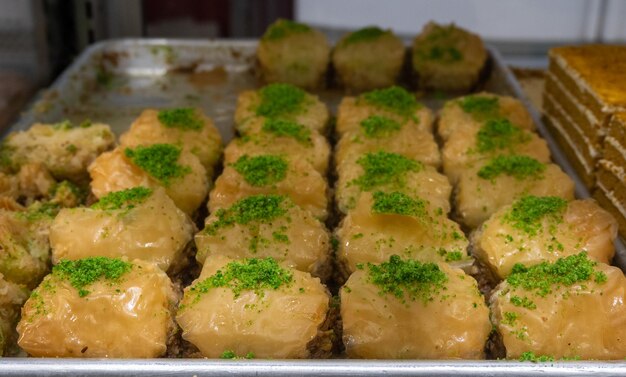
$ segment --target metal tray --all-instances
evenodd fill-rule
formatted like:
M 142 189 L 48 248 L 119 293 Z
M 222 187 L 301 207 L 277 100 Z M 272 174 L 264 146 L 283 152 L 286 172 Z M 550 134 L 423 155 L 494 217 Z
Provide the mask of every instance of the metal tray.
M 7 132 L 27 129 L 34 122 L 56 122 L 67 119 L 78 123 L 86 119 L 110 124 L 117 135 L 126 130 L 143 109 L 148 107 L 189 106 L 201 107 L 214 121 L 226 142 L 233 137 L 233 116 L 237 95 L 241 90 L 259 87 L 255 72 L 256 40 L 204 40 L 126 39 L 101 42 L 88 48 L 21 117 Z M 626 362 L 567 361 L 535 364 L 526 362 L 488 360 L 484 361 L 367 360 L 250 360 L 156 359 L 144 360 L 0 358 L 0 376 L 55 376 L 70 375 L 93 376 L 152 376 L 157 375 L 180 376 L 295 376 L 371 376 L 384 374 L 394 376 L 534 376 L 538 374 L 553 376 L 593 376 L 626 375 Z M 588 191 L 541 121 L 540 114 L 533 107 L 495 49 L 489 47 L 490 65 L 481 89 L 518 98 L 528 107 L 540 133 L 548 142 L 553 158 L 576 183 L 576 193 L 579 198 L 589 197 Z M 334 112 L 343 92 L 330 89 L 318 93 Z M 614 264 L 626 271 L 626 249 L 619 239 Z M 439 108 L 445 99 L 437 95 L 420 99 L 433 109 Z

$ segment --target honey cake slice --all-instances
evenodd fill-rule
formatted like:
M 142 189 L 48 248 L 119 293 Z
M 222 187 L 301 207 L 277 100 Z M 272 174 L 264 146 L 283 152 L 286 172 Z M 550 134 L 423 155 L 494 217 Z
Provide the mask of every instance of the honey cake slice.
M 617 222 L 610 213 L 603 209 L 593 199 L 579 200 L 568 202 L 562 198 L 554 196 L 541 197 L 529 195 L 520 198 L 511 205 L 503 207 L 493 215 L 471 235 L 472 253 L 485 264 L 500 279 L 507 278 L 517 262 L 529 266 L 536 265 L 544 261 L 553 262 L 560 258 L 582 251 L 587 252 L 588 256 L 600 262 L 610 264 L 615 252 L 614 241 L 617 235 Z

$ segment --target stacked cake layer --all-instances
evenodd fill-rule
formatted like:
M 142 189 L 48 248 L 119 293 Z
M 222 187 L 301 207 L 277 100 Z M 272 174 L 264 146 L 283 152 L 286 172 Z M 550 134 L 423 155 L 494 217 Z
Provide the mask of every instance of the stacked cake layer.
M 595 191 L 594 196 L 619 218 L 621 235 L 626 234 L 626 212 L 623 207 L 625 193 L 624 158 L 624 124 L 626 116 L 617 114 L 626 111 L 626 86 L 620 84 L 623 80 L 626 69 L 626 46 L 587 45 L 553 48 L 549 53 L 550 61 L 544 94 L 544 113 L 548 127 L 588 188 Z

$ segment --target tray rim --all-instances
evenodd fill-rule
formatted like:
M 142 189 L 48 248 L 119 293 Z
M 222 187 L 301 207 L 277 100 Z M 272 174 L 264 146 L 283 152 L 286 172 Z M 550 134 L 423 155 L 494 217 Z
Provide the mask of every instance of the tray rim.
M 370 376 L 384 374 L 395 376 L 445 376 L 456 375 L 479 376 L 535 376 L 542 373 L 552 376 L 601 376 L 626 375 L 626 360 L 594 361 L 558 361 L 542 363 L 522 362 L 511 360 L 370 360 L 344 359 L 316 360 L 233 360 L 203 359 L 96 359 L 0 357 L 0 376 L 62 376 L 70 374 L 89 376 L 111 375 L 151 376 L 156 375 L 185 376 L 193 375 L 214 376 L 230 375 L 243 376 L 353 376 Z M 251 48 L 258 44 L 258 39 L 182 39 L 160 38 L 120 38 L 100 41 L 86 48 L 53 82 L 45 91 L 50 92 L 55 91 L 62 92 L 71 77 L 85 65 L 94 54 L 111 47 L 128 45 L 201 47 L 206 48 L 208 44 L 218 48 L 238 47 Z M 576 198 L 588 198 L 590 194 L 542 121 L 540 113 L 532 104 L 497 49 L 489 44 L 485 46 L 493 62 L 493 67 L 501 70 L 507 85 L 513 90 L 513 95 L 525 105 L 537 127 L 537 132 L 548 141 L 553 159 L 576 183 Z M 33 110 L 40 98 L 25 106 L 26 110 L 18 120 L 1 132 L 3 136 L 25 124 L 32 124 L 34 120 Z M 626 253 L 624 242 L 618 236 L 615 247 Z

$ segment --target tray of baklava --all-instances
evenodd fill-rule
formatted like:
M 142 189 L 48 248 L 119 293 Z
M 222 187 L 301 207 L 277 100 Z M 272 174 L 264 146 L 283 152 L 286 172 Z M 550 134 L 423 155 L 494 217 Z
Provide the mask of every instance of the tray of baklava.
M 223 375 L 504 375 L 626 373 L 626 279 L 621 269 L 625 256 L 617 237 L 618 221 L 581 189 L 581 181 L 541 124 L 498 54 L 474 34 L 457 26 L 429 23 L 408 45 L 391 31 L 371 26 L 347 34 L 333 44 L 310 25 L 280 20 L 271 25 L 260 40 L 112 40 L 93 45 L 5 132 L 0 151 L 0 348 L 0 375 L 66 375 Z

